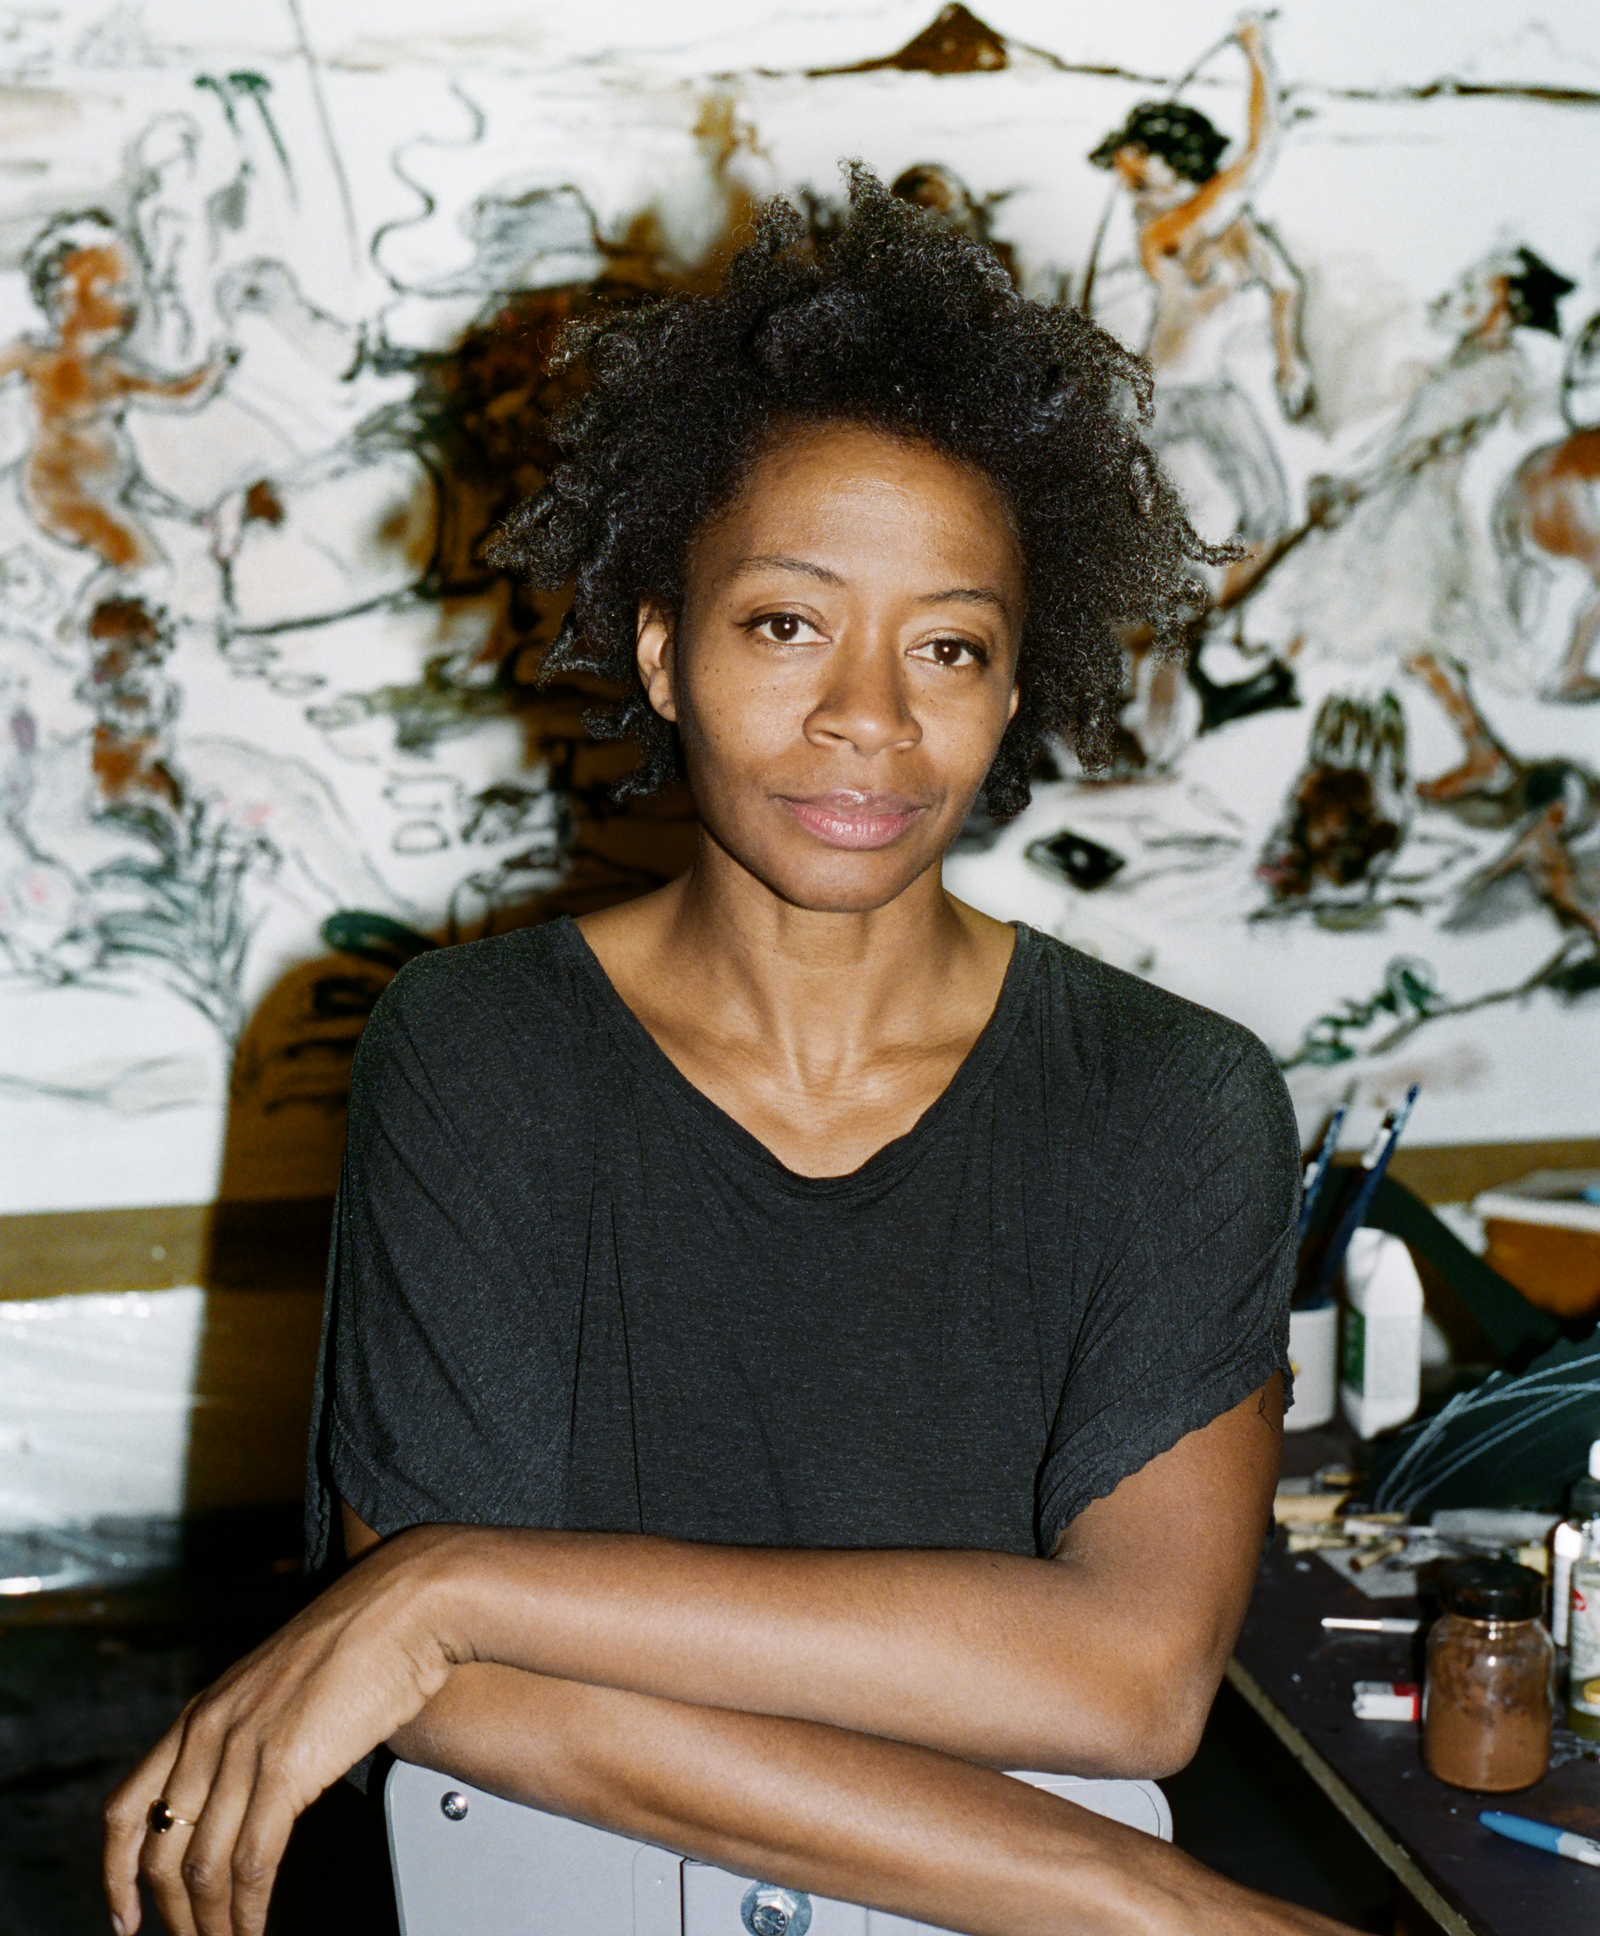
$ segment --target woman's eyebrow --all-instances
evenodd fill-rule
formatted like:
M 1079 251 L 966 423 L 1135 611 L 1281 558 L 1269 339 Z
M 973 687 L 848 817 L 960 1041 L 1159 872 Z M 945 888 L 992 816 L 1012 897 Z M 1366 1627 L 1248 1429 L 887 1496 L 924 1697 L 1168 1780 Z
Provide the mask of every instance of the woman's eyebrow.
M 761 554 L 744 557 L 734 564 L 729 575 L 734 578 L 756 570 L 775 569 L 797 573 L 831 585 L 843 585 L 846 581 L 837 573 L 813 561 L 778 554 Z M 1007 619 L 1011 616 L 1009 604 L 997 591 L 987 587 L 954 587 L 917 596 L 916 603 L 927 606 L 953 602 L 988 605 Z
M 1010 607 L 998 592 L 988 587 L 958 587 L 921 595 L 917 601 L 921 605 L 931 605 L 952 602 L 987 605 L 995 609 L 1005 618 L 1010 618 Z
M 812 561 L 781 555 L 752 555 L 738 560 L 731 569 L 730 576 L 736 577 L 750 571 L 765 569 L 778 569 L 799 573 L 832 585 L 842 585 L 846 582 L 840 575 Z

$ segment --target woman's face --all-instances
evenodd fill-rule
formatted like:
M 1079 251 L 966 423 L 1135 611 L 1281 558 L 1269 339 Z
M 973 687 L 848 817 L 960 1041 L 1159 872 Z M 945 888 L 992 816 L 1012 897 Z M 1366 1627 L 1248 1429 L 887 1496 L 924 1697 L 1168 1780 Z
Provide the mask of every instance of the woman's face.
M 759 458 L 738 498 L 700 533 L 691 548 L 682 618 L 676 632 L 649 607 L 640 616 L 639 664 L 653 706 L 679 726 L 689 778 L 706 834 L 731 858 L 792 905 L 820 911 L 862 912 L 886 905 L 937 862 L 964 821 L 1016 704 L 1014 680 L 1024 601 L 1024 564 L 1005 504 L 987 479 L 929 448 L 846 423 L 796 428 Z

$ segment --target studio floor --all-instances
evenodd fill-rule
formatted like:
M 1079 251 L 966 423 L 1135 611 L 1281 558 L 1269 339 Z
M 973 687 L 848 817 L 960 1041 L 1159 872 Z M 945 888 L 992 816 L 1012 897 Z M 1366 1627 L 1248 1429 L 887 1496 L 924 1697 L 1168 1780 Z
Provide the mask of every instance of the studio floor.
M 102 1798 L 194 1693 L 293 1609 L 299 1586 L 290 1561 L 299 1530 L 291 1516 L 256 1515 L 203 1528 L 181 1573 L 119 1598 L 62 1595 L 12 1601 L 0 1619 L 0 1936 L 104 1936 L 107 1924 L 97 1878 L 98 1818 Z M 1179 1844 L 1229 1877 L 1387 1936 L 1396 1927 L 1395 1891 L 1386 1871 L 1287 1754 L 1225 1687 L 1215 1708 L 1198 1758 L 1167 1784 Z M 270 1936 L 396 1936 L 381 1823 L 376 1808 L 341 1783 L 308 1814 L 297 1830 L 274 1900 Z

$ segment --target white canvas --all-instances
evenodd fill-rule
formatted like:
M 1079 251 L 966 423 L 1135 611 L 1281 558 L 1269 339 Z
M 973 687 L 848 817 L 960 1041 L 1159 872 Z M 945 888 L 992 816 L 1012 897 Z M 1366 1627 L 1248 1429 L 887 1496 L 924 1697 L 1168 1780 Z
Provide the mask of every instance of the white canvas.
M 645 214 L 669 260 L 691 266 L 754 195 L 838 191 L 837 159 L 858 154 L 886 178 L 934 162 L 957 176 L 1035 295 L 1078 301 L 1092 259 L 1094 314 L 1140 347 L 1157 321 L 1129 194 L 1086 156 L 1137 102 L 1181 94 L 1237 149 L 1247 125 L 1247 64 L 1224 6 L 990 8 L 1004 63 L 982 73 L 824 72 L 890 54 L 926 24 L 931 6 L 466 7 L 346 0 L 239 8 L 68 2 L 13 16 L 0 52 L 0 692 L 8 725 L 0 794 L 0 1209 L 206 1201 L 219 1186 L 230 1110 L 279 1096 L 234 1048 L 262 998 L 323 951 L 322 923 L 357 908 L 436 934 L 476 927 L 568 866 L 560 790 L 493 693 L 497 591 L 441 599 L 429 578 L 442 461 L 417 420 L 426 361 L 517 290 L 581 282 Z M 1600 712 L 1569 652 L 1600 565 L 1540 547 L 1525 467 L 1600 416 L 1579 336 L 1600 305 L 1600 20 L 1587 8 L 1288 4 L 1267 35 L 1283 127 L 1241 205 L 1279 267 L 1244 277 L 1159 371 L 1157 432 L 1204 525 L 1264 545 L 1301 524 L 1321 476 L 1351 487 L 1343 521 L 1312 533 L 1204 647 L 1213 686 L 1287 667 L 1298 700 L 1200 733 L 1201 694 L 1137 668 L 1128 720 L 1145 736 L 1142 778 L 1046 783 L 1025 818 L 948 863 L 951 887 L 994 913 L 1023 918 L 1251 1024 L 1283 1059 L 1307 1123 L 1347 1089 L 1368 1113 L 1418 1079 L 1417 1142 L 1593 1135 L 1600 993 L 1585 981 L 1600 908 Z M 1399 845 L 1353 889 L 1278 896 L 1262 876 L 1324 699 L 1345 701 L 1357 768 L 1390 794 Z M 62 261 L 99 250 L 124 276 L 71 426 L 48 390 L 63 357 Z M 1524 248 L 1569 281 L 1556 322 L 1469 352 L 1475 302 Z M 1463 735 L 1415 658 L 1465 663 L 1468 697 L 1516 771 L 1451 804 L 1415 792 L 1462 763 Z M 1065 831 L 1109 874 L 1084 887 L 1036 858 Z M 1297 364 L 1274 353 L 1273 277 L 1291 293 Z M 1593 486 L 1580 477 L 1565 508 L 1600 527 Z

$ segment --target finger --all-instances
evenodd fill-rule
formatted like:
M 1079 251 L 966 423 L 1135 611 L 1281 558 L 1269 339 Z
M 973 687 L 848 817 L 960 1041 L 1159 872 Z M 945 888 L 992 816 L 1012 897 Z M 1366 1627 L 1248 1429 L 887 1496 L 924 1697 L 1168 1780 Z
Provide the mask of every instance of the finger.
M 181 1863 L 192 1829 L 179 1824 L 161 1834 L 147 1833 L 140 1858 L 140 1870 L 170 1936 L 199 1936 L 189 1909 L 187 1893 L 182 1880 Z
M 152 1801 L 161 1794 L 181 1741 L 181 1720 L 157 1745 L 133 1773 L 109 1795 L 103 1810 L 102 1882 L 113 1923 L 122 1936 L 133 1936 L 141 1924 L 142 1908 L 137 1881 L 142 1846 L 146 1837 L 148 1809 Z
M 181 1824 L 163 1833 L 151 1832 L 145 1836 L 140 1867 L 173 1936 L 199 1936 L 189 1901 L 183 1870 L 192 1838 L 209 1802 L 216 1781 L 218 1765 L 226 1746 L 227 1715 L 210 1689 L 185 1712 L 178 1751 L 161 1792 Z
M 200 1936 L 233 1936 L 233 1857 L 239 1830 L 250 1801 L 256 1777 L 257 1759 L 255 1750 L 238 1731 L 228 1740 L 216 1770 L 212 1789 L 182 1856 L 180 1872 L 188 1898 L 189 1912 Z
M 263 1936 L 273 1885 L 297 1816 L 303 1806 L 289 1783 L 269 1770 L 271 1764 L 263 1763 L 233 1850 L 233 1925 L 229 1936 Z

